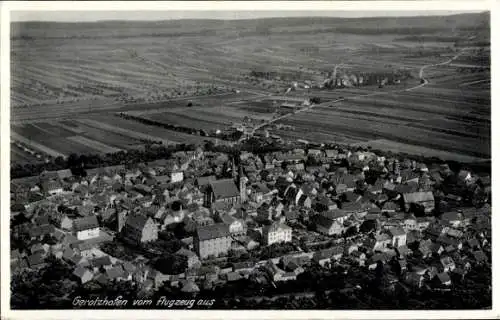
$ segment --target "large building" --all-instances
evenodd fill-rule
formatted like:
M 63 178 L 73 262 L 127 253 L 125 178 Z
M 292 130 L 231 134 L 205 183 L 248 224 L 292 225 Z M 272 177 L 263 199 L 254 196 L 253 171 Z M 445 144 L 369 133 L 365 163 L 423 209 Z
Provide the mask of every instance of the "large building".
M 284 224 L 276 222 L 268 226 L 265 226 L 262 231 L 263 241 L 265 245 L 271 245 L 275 243 L 283 243 L 292 241 L 292 228 Z
M 232 239 L 227 225 L 220 223 L 209 225 L 209 226 L 198 227 L 194 239 L 194 247 L 196 252 L 201 259 L 205 259 L 209 257 L 216 257 L 226 255 L 229 251 L 231 247 Z
M 206 207 L 211 207 L 215 203 L 220 202 L 224 202 L 229 203 L 233 205 L 240 203 L 241 199 L 241 195 L 233 179 L 223 179 L 210 182 L 205 192 L 205 198 L 204 202 Z
M 122 230 L 123 235 L 128 239 L 136 243 L 143 243 L 158 240 L 158 227 L 151 218 L 141 215 L 129 215 L 126 221 L 125 225 Z

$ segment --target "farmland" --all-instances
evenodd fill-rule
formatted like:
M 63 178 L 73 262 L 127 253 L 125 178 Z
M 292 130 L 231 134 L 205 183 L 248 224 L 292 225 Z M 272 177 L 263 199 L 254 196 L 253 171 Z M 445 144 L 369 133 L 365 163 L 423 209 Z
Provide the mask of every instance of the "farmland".
M 221 21 L 207 20 L 190 20 L 147 22 L 132 22 L 125 27 L 120 22 L 74 23 L 52 23 L 30 22 L 13 24 L 11 32 L 11 105 L 12 141 L 24 145 L 12 147 L 12 161 L 35 163 L 47 157 L 67 156 L 72 153 L 100 154 L 136 148 L 148 141 L 160 141 L 165 144 L 200 143 L 209 138 L 179 130 L 175 127 L 211 132 L 244 122 L 262 126 L 269 122 L 292 127 L 286 130 L 269 125 L 270 131 L 286 139 L 304 139 L 318 142 L 373 143 L 384 149 L 406 150 L 446 157 L 482 159 L 490 157 L 490 87 L 489 16 L 482 14 L 465 14 L 442 19 L 435 17 L 388 19 L 300 18 Z M 388 74 L 405 74 L 402 80 L 387 86 L 365 84 L 324 87 L 325 80 L 350 79 L 354 76 L 373 77 Z M 321 105 L 275 120 L 278 105 L 290 99 L 298 104 L 313 97 L 320 99 Z M 168 125 L 160 127 L 117 116 L 118 112 Z M 455 57 L 461 48 L 469 48 L 447 64 L 443 62 Z M 420 86 L 421 68 L 427 81 Z

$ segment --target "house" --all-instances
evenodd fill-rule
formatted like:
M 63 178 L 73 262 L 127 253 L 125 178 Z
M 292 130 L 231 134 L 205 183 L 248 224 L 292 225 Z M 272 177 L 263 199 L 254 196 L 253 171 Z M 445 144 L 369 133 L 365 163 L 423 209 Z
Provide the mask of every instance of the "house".
M 222 255 L 226 255 L 229 251 L 231 247 L 232 239 L 227 225 L 221 223 L 217 223 L 212 225 L 200 227 L 197 228 L 196 233 L 194 237 L 194 247 L 200 259 L 205 259 L 209 257 L 213 256 L 217 257 Z
M 386 233 L 380 233 L 375 236 L 375 242 L 373 246 L 373 251 L 385 251 L 388 247 L 393 241 L 393 239 Z
M 392 247 L 397 248 L 401 246 L 405 246 L 407 238 L 406 233 L 401 227 L 394 227 L 389 229 L 389 232 L 392 237 Z
M 387 257 L 385 254 L 381 253 L 376 253 L 378 254 L 375 254 L 367 260 L 366 265 L 367 265 L 369 270 L 374 270 L 376 269 L 378 264 L 380 263 L 385 264 L 387 261 Z
M 76 219 L 73 222 L 73 228 L 75 233 L 78 240 L 85 240 L 94 238 L 99 237 L 100 230 L 97 218 L 95 215 L 88 216 Z
M 243 221 L 239 219 L 237 219 L 231 216 L 226 214 L 221 217 L 222 223 L 228 225 L 230 234 L 233 235 L 242 235 L 246 234 L 246 227 Z
M 233 269 L 231 269 L 235 272 L 248 272 L 253 271 L 255 267 L 255 263 L 254 263 L 251 261 L 243 261 L 241 262 L 233 263 Z
M 331 255 L 327 250 L 321 250 L 314 253 L 312 259 L 313 261 L 323 267 L 327 266 L 331 261 L 332 256 Z
M 440 261 L 442 265 L 443 272 L 449 272 L 453 271 L 456 267 L 456 266 L 452 258 L 448 256 L 441 258 Z
M 109 256 L 107 255 L 99 257 L 93 259 L 89 261 L 91 266 L 95 272 L 99 271 L 101 268 L 106 269 L 108 269 L 112 267 L 112 262 Z
M 252 186 L 252 192 L 250 198 L 253 201 L 258 203 L 271 201 L 275 193 L 275 192 L 271 190 L 263 183 L 257 183 Z
M 230 272 L 226 274 L 225 275 L 226 281 L 228 282 L 232 282 L 237 281 L 243 278 L 239 272 Z
M 405 211 L 409 211 L 413 205 L 423 209 L 424 213 L 429 213 L 434 210 L 435 204 L 433 193 L 429 191 L 425 192 L 420 192 L 404 193 L 403 195 L 404 205 Z
M 451 284 L 451 280 L 447 272 L 442 272 L 440 273 L 439 273 L 433 278 L 433 282 L 438 286 L 450 286 Z
M 80 284 L 84 284 L 92 280 L 94 276 L 94 274 L 88 269 L 81 266 L 77 266 L 74 270 L 72 274 L 73 276 L 77 278 L 77 279 Z
M 458 212 L 446 212 L 441 215 L 441 220 L 446 223 L 450 225 L 455 228 L 459 227 L 462 223 L 463 220 L 461 214 Z
M 488 262 L 488 258 L 484 252 L 485 251 L 479 250 L 472 252 L 472 255 L 476 264 L 484 264 Z
M 106 269 L 105 272 L 106 275 L 109 280 L 114 280 L 118 281 L 121 280 L 125 280 L 126 276 L 126 275 L 122 266 L 120 264 L 119 266 L 111 267 Z
M 407 272 L 404 282 L 413 287 L 418 288 L 422 288 L 424 283 L 425 279 L 423 275 L 417 272 L 409 272 L 408 274 Z
M 68 215 L 64 214 L 62 214 L 58 220 L 58 225 L 61 229 L 68 230 L 72 230 L 74 221 L 74 218 L 70 218 Z
M 324 212 L 323 212 L 319 214 L 331 220 L 337 221 L 338 223 L 343 224 L 352 214 L 353 213 L 347 210 L 342 210 L 338 209 L 336 210 L 331 210 Z
M 406 231 L 417 230 L 418 230 L 417 220 L 415 216 L 414 215 L 410 215 L 405 217 L 403 223 L 403 227 Z
M 41 184 L 41 188 L 43 192 L 47 195 L 52 196 L 59 194 L 61 194 L 63 191 L 63 187 L 61 183 L 59 181 L 55 180 L 53 181 L 43 181 Z
M 472 180 L 472 176 L 470 171 L 465 170 L 461 169 L 463 170 L 460 170 L 457 176 L 459 182 L 466 184 L 470 182 Z
M 353 260 L 358 263 L 359 266 L 364 266 L 366 259 L 366 254 L 360 251 L 356 251 L 358 250 L 354 251 L 351 254 Z
M 232 179 L 220 179 L 222 180 L 211 181 L 206 189 L 205 194 L 205 207 L 211 207 L 213 203 L 221 202 L 225 202 L 233 205 L 240 203 L 241 197 L 240 192 L 237 187 L 235 181 Z
M 265 245 L 271 245 L 275 243 L 292 242 L 292 228 L 284 224 L 277 222 L 275 222 L 269 226 L 264 226 L 262 231 L 262 235 Z
M 128 239 L 136 243 L 142 243 L 154 241 L 158 240 L 158 227 L 153 221 L 150 217 L 145 216 L 137 214 L 129 214 L 122 230 L 123 235 Z
M 184 248 L 182 248 L 175 252 L 175 255 L 182 256 L 186 257 L 187 261 L 188 269 L 195 268 L 201 266 L 201 264 L 197 255 L 193 252 Z
M 27 257 L 27 260 L 29 268 L 35 269 L 40 268 L 46 265 L 43 254 L 41 252 L 37 252 L 37 253 L 31 255 Z
M 315 215 L 313 219 L 314 224 L 315 222 L 316 230 L 319 232 L 328 236 L 339 235 L 344 231 L 344 225 L 336 220 L 334 220 L 330 219 L 322 215 Z

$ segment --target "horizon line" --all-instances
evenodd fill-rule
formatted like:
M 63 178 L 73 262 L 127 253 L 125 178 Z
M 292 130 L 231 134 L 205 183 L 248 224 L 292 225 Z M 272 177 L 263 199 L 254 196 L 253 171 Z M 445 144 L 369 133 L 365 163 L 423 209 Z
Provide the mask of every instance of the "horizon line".
M 397 11 L 397 15 L 387 15 L 388 11 L 383 12 L 375 11 L 370 11 L 375 15 L 347 16 L 341 14 L 344 13 L 355 13 L 360 12 L 355 10 L 345 11 L 339 11 L 331 12 L 340 14 L 340 15 L 325 15 L 324 11 L 318 12 L 322 15 L 313 15 L 316 11 L 312 10 L 302 15 L 286 15 L 296 11 L 284 11 L 276 15 L 256 17 L 238 17 L 240 16 L 228 17 L 207 18 L 201 17 L 174 17 L 170 18 L 166 17 L 149 19 L 144 17 L 135 19 L 123 17 L 118 18 L 114 17 L 91 20 L 82 19 L 78 20 L 50 19 L 25 19 L 21 18 L 16 20 L 11 16 L 11 23 L 66 23 L 70 24 L 83 23 L 123 22 L 149 22 L 153 23 L 177 21 L 249 21 L 271 19 L 305 19 L 309 18 L 320 19 L 343 19 L 347 20 L 364 19 L 385 18 L 389 19 L 408 18 L 446 17 L 448 17 L 471 14 L 490 14 L 491 10 L 465 11 L 439 10 L 415 13 L 415 15 L 411 15 L 411 11 L 409 12 Z M 191 12 L 204 13 L 218 13 L 223 11 L 199 11 L 191 11 Z M 36 14 L 41 14 L 48 13 L 41 11 L 36 13 L 32 11 L 28 12 L 24 11 L 25 13 Z M 65 12 L 78 13 L 82 13 L 82 11 L 59 11 L 58 14 Z M 235 11 L 235 13 L 240 12 L 248 13 L 252 11 Z M 94 13 L 99 11 L 85 11 L 83 12 Z M 177 12 L 179 11 L 164 11 L 167 12 Z M 102 10 L 100 13 L 106 12 Z M 124 11 L 119 12 L 124 14 Z M 260 11 L 265 13 L 267 11 Z M 428 12 L 431 14 L 426 14 Z

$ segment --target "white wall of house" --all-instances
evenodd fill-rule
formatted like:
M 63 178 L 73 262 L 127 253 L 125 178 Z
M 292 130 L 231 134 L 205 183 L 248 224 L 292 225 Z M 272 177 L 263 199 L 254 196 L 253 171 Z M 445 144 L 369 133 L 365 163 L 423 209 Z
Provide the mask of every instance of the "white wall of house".
M 177 171 L 179 172 L 172 172 L 171 175 L 171 182 L 174 183 L 183 181 L 184 176 L 182 171 Z
M 267 234 L 266 241 L 267 245 L 270 245 L 276 243 L 291 242 L 292 238 L 292 230 L 290 229 L 281 229 L 274 232 L 270 232 Z
M 96 228 L 79 231 L 77 233 L 77 239 L 80 240 L 85 240 L 98 237 L 99 235 L 99 227 Z

